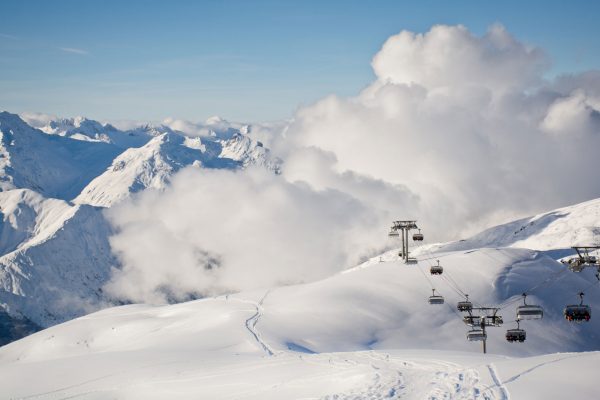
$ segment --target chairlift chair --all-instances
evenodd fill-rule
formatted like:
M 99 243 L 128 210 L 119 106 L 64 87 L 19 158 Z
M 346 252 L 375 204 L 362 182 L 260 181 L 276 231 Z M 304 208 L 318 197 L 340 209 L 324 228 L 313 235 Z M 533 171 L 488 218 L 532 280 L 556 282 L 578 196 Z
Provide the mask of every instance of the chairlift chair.
M 471 311 L 473 307 L 472 303 L 468 300 L 468 295 L 465 295 L 466 299 L 467 300 L 458 302 L 457 307 L 458 311 L 463 312 L 469 312 Z
M 411 265 L 418 264 L 418 260 L 415 258 L 409 258 L 404 262 L 407 264 Z
M 498 327 L 502 325 L 503 323 L 503 318 L 504 317 L 493 314 L 495 315 L 485 317 L 485 325 L 488 326 Z
M 440 295 L 436 295 L 435 293 L 435 289 L 432 289 L 432 296 L 430 296 L 428 302 L 430 303 L 428 304 L 435 305 L 444 304 L 444 297 Z
M 515 329 L 508 329 L 505 336 L 507 341 L 512 343 L 515 342 L 524 342 L 526 339 L 526 331 L 522 329 L 521 330 L 519 324 L 520 322 L 517 318 L 517 328 Z
M 390 238 L 399 237 L 399 234 L 397 230 L 391 229 L 388 235 Z
M 579 295 L 581 300 L 579 305 L 567 305 L 564 310 L 563 313 L 565 317 L 568 321 L 575 322 L 588 322 L 591 318 L 591 306 L 583 304 L 583 298 L 584 294 L 582 291 Z
M 423 233 L 422 235 L 420 228 L 419 231 L 420 232 L 413 234 L 413 241 L 423 241 L 424 239 Z
M 433 275 L 441 275 L 443 272 L 443 267 L 439 264 L 439 260 L 437 260 L 437 265 L 435 265 L 431 266 L 430 270 L 430 274 Z
M 597 263 L 597 259 L 596 256 L 591 255 L 586 257 L 585 258 L 585 262 L 592 265 Z
M 572 258 L 568 260 L 567 265 L 569 270 L 573 272 L 582 272 L 585 268 L 585 264 L 583 260 L 581 258 L 577 257 L 578 258 Z
M 479 316 L 475 316 L 470 314 L 463 317 L 463 322 L 467 325 L 473 327 L 477 326 L 477 327 L 481 326 L 481 317 Z
M 523 292 L 523 296 L 524 304 L 517 307 L 517 311 L 516 315 L 518 320 L 528 320 L 543 319 L 543 310 L 541 306 L 535 305 L 528 305 L 526 302 L 526 298 L 527 294 Z
M 467 334 L 467 339 L 470 341 L 483 341 L 487 339 L 487 334 L 481 329 L 471 329 Z

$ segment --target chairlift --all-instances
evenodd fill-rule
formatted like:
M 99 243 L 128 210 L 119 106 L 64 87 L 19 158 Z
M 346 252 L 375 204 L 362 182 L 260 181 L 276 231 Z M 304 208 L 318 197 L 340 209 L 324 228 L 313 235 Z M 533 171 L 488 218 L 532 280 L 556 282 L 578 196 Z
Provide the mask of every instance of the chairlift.
M 535 305 L 528 305 L 526 302 L 527 293 L 523 293 L 523 298 L 524 304 L 517 307 L 517 311 L 516 315 L 518 320 L 528 320 L 543 319 L 543 310 L 541 306 Z
M 407 261 L 406 259 L 405 264 L 414 265 L 414 264 L 418 264 L 418 260 L 415 258 L 407 258 Z
M 444 304 L 444 297 L 440 295 L 436 295 L 435 293 L 435 289 L 432 289 L 432 296 L 430 296 L 428 302 L 432 305 Z
M 585 266 L 584 260 L 578 257 L 576 258 L 572 258 L 568 260 L 567 265 L 568 269 L 573 272 L 582 272 L 585 268 L 586 264 Z
M 485 325 L 488 326 L 498 327 L 502 325 L 503 323 L 503 318 L 504 317 L 493 314 L 495 315 L 485 317 Z
M 422 235 L 420 228 L 419 230 L 419 233 L 414 233 L 412 239 L 413 237 L 413 241 L 423 241 L 424 239 L 423 233 Z
M 399 237 L 399 234 L 397 230 L 391 229 L 388 235 L 390 238 Z
M 505 336 L 507 341 L 512 343 L 517 341 L 523 343 L 526 339 L 526 331 L 522 329 L 520 329 L 520 320 L 518 319 L 516 320 L 517 324 L 517 328 L 515 329 L 508 329 Z
M 467 334 L 467 339 L 470 341 L 485 341 L 487 338 L 487 334 L 481 329 L 471 329 Z
M 591 317 L 591 306 L 583 304 L 583 298 L 584 294 L 582 291 L 579 295 L 581 300 L 579 305 L 567 305 L 564 310 L 563 313 L 565 317 L 568 321 L 574 322 L 578 322 L 589 321 Z
M 465 295 L 466 299 L 467 300 L 458 302 L 457 307 L 458 311 L 463 312 L 469 312 L 471 311 L 473 307 L 472 303 L 468 300 L 468 295 L 469 294 Z
M 597 263 L 597 260 L 596 256 L 591 255 L 587 255 L 589 256 L 584 257 L 584 261 L 588 264 L 590 264 L 592 265 Z
M 437 260 L 437 265 L 435 265 L 431 266 L 430 271 L 431 275 L 441 275 L 443 272 L 443 267 L 439 264 L 439 260 Z
M 477 326 L 477 327 L 481 326 L 481 317 L 479 316 L 469 314 L 463 317 L 463 322 L 467 325 L 473 327 Z

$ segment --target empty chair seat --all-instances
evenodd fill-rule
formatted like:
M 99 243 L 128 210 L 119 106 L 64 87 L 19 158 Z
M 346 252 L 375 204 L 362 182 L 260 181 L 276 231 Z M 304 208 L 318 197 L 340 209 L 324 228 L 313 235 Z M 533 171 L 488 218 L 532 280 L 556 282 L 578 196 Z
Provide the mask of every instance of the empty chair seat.
M 405 263 L 408 264 L 417 264 L 418 262 L 419 261 L 415 258 L 408 258 Z
M 487 339 L 487 335 L 483 330 L 479 329 L 472 329 L 474 330 L 470 330 L 467 334 L 467 339 L 470 341 L 482 341 Z
M 533 305 L 523 305 L 517 307 L 517 319 L 524 320 L 543 319 L 543 310 L 541 306 Z
M 432 289 L 433 294 L 429 298 L 428 302 L 433 305 L 444 304 L 444 297 L 440 295 L 436 295 L 435 293 L 435 289 Z
M 517 320 L 522 320 L 543 319 L 543 310 L 541 306 L 535 305 L 528 305 L 526 302 L 527 293 L 522 293 L 524 304 L 517 307 Z
M 391 230 L 388 235 L 390 237 L 398 237 L 399 235 L 399 233 L 395 230 Z

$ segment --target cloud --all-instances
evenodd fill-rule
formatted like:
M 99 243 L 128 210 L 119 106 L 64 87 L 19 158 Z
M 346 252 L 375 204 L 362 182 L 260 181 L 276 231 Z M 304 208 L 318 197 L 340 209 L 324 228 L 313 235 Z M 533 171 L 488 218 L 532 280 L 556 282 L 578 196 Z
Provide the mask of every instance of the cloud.
M 58 116 L 52 115 L 36 112 L 24 112 L 19 114 L 19 115 L 26 123 L 35 128 L 41 128 L 47 126 L 50 122 L 58 119 Z
M 59 47 L 60 50 L 64 52 L 81 55 L 89 55 L 89 53 L 88 51 L 76 48 L 64 47 Z
M 436 26 L 422 35 L 404 31 L 388 39 L 371 61 L 377 78 L 354 98 L 330 96 L 299 110 L 291 122 L 264 133 L 270 147 L 285 160 L 279 177 L 254 170 L 243 172 L 185 170 L 164 193 L 146 192 L 108 212 L 119 233 L 111 241 L 124 267 L 114 275 L 108 291 L 118 297 L 141 301 L 162 301 L 166 299 L 269 286 L 287 282 L 308 281 L 328 276 L 389 245 L 384 236 L 392 219 L 417 219 L 428 241 L 455 239 L 496 223 L 600 196 L 597 163 L 600 144 L 600 75 L 592 72 L 561 77 L 550 83 L 543 74 L 549 62 L 542 51 L 519 42 L 497 24 L 479 38 L 461 26 Z M 203 135 L 206 129 L 225 134 L 220 118 L 197 124 L 171 119 L 165 123 L 190 135 Z
M 504 90 L 511 87 L 524 87 L 538 82 L 541 74 L 549 65 L 545 55 L 540 49 L 526 46 L 516 40 L 500 25 L 493 25 L 483 37 L 475 37 L 463 26 L 451 26 L 437 25 L 424 35 L 405 31 L 388 39 L 372 61 L 373 68 L 379 80 L 396 84 L 418 84 L 430 89 L 442 87 L 467 86 L 471 85 L 496 90 Z
M 189 168 L 176 175 L 171 186 L 162 193 L 146 192 L 134 200 L 108 210 L 108 215 L 118 232 L 111 240 L 111 245 L 123 264 L 123 269 L 115 271 L 112 280 L 106 287 L 107 292 L 118 298 L 135 301 L 158 302 L 282 284 L 309 281 L 329 276 L 344 266 L 350 266 L 377 249 L 381 249 L 379 215 L 353 198 L 339 191 L 331 190 L 317 191 L 302 183 L 291 183 L 282 177 L 260 169 L 251 169 L 239 172 Z
M 350 172 L 405 186 L 420 197 L 419 219 L 432 229 L 437 240 L 456 238 L 502 220 L 589 199 L 600 195 L 600 185 L 594 165 L 600 142 L 599 127 L 597 118 L 598 92 L 581 92 L 576 89 L 583 76 L 573 76 L 553 84 L 544 82 L 543 73 L 547 61 L 541 50 L 526 46 L 511 36 L 501 26 L 493 26 L 483 37 L 477 37 L 461 26 L 436 26 L 423 35 L 404 31 L 388 39 L 372 62 L 377 79 L 355 98 L 329 97 L 299 111 L 282 141 L 291 155 L 303 148 L 316 148 L 335 156 L 334 169 L 339 172 Z M 600 80 L 597 75 L 586 74 L 585 82 L 596 88 Z

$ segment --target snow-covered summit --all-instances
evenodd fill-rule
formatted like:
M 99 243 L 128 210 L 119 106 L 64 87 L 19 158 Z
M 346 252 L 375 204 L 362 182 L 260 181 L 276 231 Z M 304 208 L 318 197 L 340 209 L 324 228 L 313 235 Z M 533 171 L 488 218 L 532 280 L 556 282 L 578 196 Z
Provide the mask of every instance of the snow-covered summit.
M 259 143 L 238 133 L 227 140 L 213 137 L 187 137 L 166 127 L 161 131 L 155 126 L 152 130 L 153 138 L 141 147 L 128 149 L 116 158 L 108 169 L 89 184 L 74 201 L 77 203 L 108 207 L 134 193 L 148 188 L 163 189 L 175 172 L 188 166 L 222 169 L 235 169 L 247 167 L 251 165 L 259 165 L 276 173 L 280 170 L 280 161 Z
M 113 144 L 87 142 L 54 135 L 49 135 L 26 124 L 19 116 L 5 112 L 0 112 L 0 187 L 4 190 L 15 188 L 27 188 L 38 192 L 48 197 L 70 200 L 79 194 L 82 188 L 103 171 L 122 150 Z

